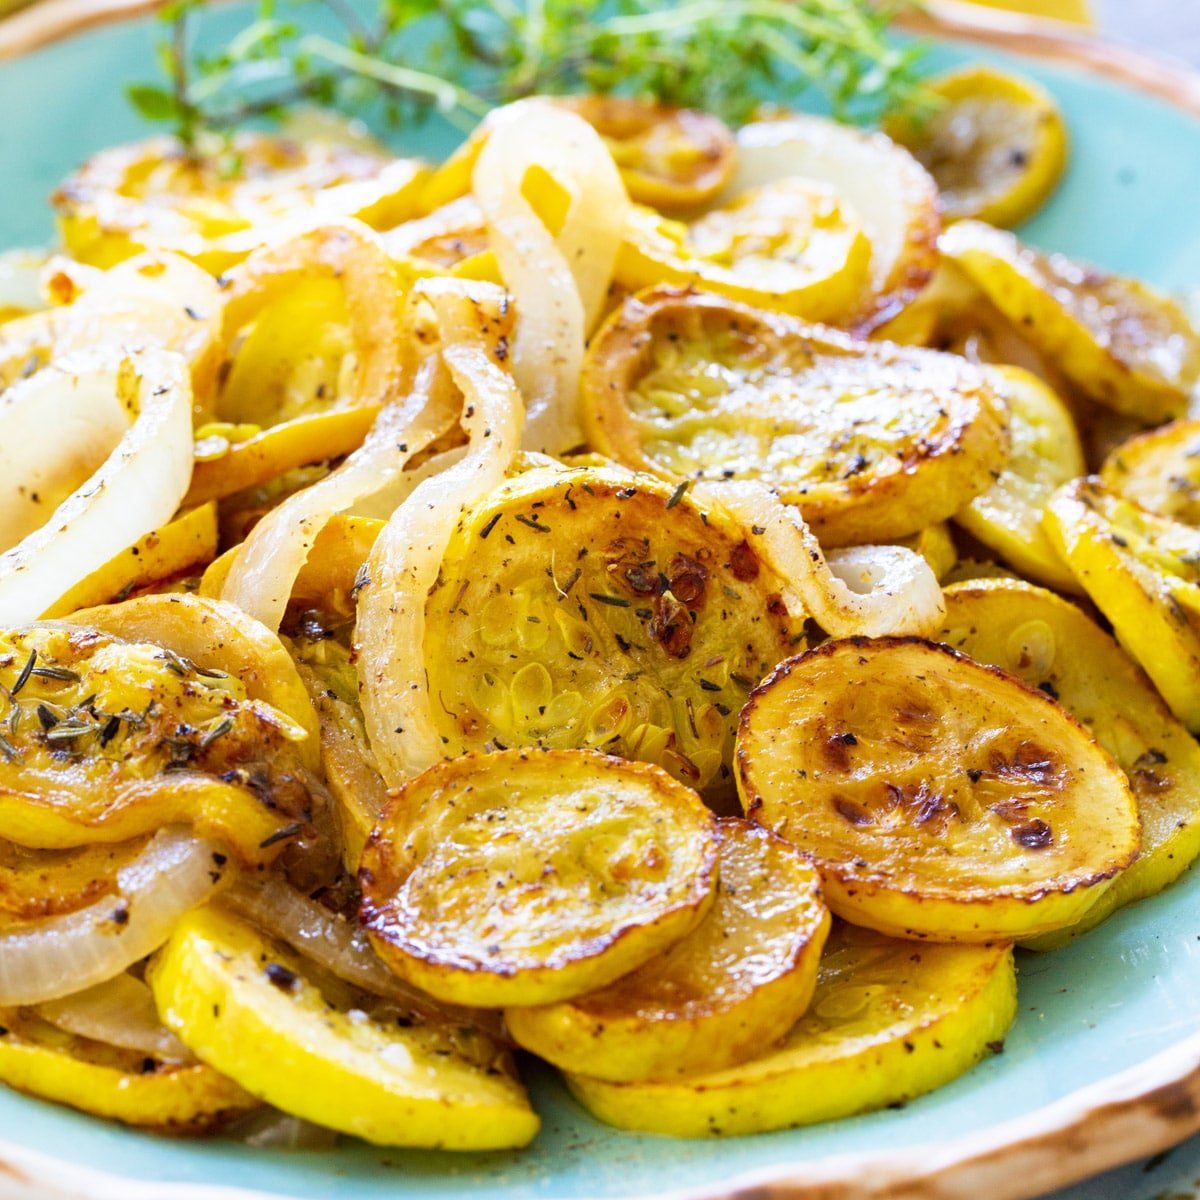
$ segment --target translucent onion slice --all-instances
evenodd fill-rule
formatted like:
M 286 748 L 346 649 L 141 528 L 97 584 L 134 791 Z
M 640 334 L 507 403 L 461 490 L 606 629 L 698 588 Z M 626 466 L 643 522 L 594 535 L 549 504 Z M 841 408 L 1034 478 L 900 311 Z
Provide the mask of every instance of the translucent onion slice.
M 4 479 L 10 491 L 31 486 L 25 477 L 62 454 L 58 425 L 43 420 L 32 439 L 27 435 L 31 411 L 41 403 L 51 406 L 57 416 L 72 410 L 84 419 L 97 404 L 110 413 L 114 395 L 133 421 L 106 459 L 90 477 L 56 507 L 42 525 L 0 556 L 0 625 L 13 626 L 36 620 L 71 588 L 173 516 L 187 490 L 192 472 L 192 393 L 186 361 L 175 353 L 149 349 L 124 355 L 94 350 L 63 358 L 10 390 L 0 411 L 0 445 L 10 446 L 20 467 Z M 66 442 L 66 452 L 74 453 L 78 439 Z
M 0 550 L 8 550 L 46 523 L 47 517 L 103 464 L 130 427 L 130 413 L 117 388 L 100 372 L 65 376 L 53 367 L 18 384 L 0 396 L 0 476 L 7 484 L 0 491 Z M 53 441 L 49 445 L 48 431 L 52 431 Z M 32 452 L 41 445 L 42 453 Z
M 210 898 L 224 882 L 222 845 L 173 826 L 157 833 L 142 853 L 117 874 L 117 892 L 75 912 L 9 927 L 0 931 L 0 1006 L 39 1004 L 75 993 L 116 976 L 163 944 L 181 915 Z
M 373 994 L 404 1000 L 415 994 L 411 988 L 388 970 L 376 955 L 364 930 L 303 895 L 283 879 L 273 876 L 240 879 L 224 898 L 240 913 L 249 917 L 258 925 L 337 977 Z
M 518 318 L 511 365 L 529 411 L 523 441 L 525 448 L 559 454 L 583 441 L 576 404 L 585 337 L 601 314 L 625 224 L 629 202 L 618 170 L 600 135 L 580 117 L 557 107 L 531 100 L 513 107 L 512 119 L 499 119 L 480 154 L 473 175 L 473 190 L 488 227 L 489 239 L 503 278 L 516 303 Z M 545 220 L 556 223 L 555 200 L 561 205 L 564 192 L 567 200 L 557 235 L 551 233 Z M 542 214 L 537 213 L 526 190 L 541 190 Z
M 279 630 L 294 583 L 320 533 L 334 516 L 386 491 L 391 503 L 387 516 L 406 492 L 404 470 L 412 458 L 449 429 L 454 421 L 455 407 L 446 400 L 444 370 L 435 355 L 421 364 L 409 394 L 383 408 L 362 445 L 337 469 L 318 483 L 289 497 L 255 526 L 233 563 L 220 598 L 238 606 L 271 629 Z
M 830 636 L 926 635 L 937 629 L 946 612 L 940 586 L 925 558 L 899 545 L 859 546 L 831 552 L 827 557 L 797 510 L 783 503 L 773 491 L 752 481 L 733 481 L 721 484 L 694 484 L 692 495 L 699 501 L 719 506 L 742 525 L 756 551 L 765 558 L 785 582 L 784 599 L 790 610 L 808 612 Z
M 480 1024 L 481 1013 L 440 1003 L 393 974 L 375 954 L 365 930 L 305 896 L 278 876 L 239 879 L 224 898 L 234 909 L 320 967 L 357 988 L 390 1001 L 410 1011 L 438 1020 L 457 1019 L 466 1024 Z M 498 1023 L 485 1019 L 489 1032 Z
M 522 397 L 511 375 L 494 361 L 496 320 L 507 301 L 496 289 L 476 284 L 473 292 L 454 281 L 431 281 L 427 286 L 440 328 L 442 357 L 463 398 L 462 426 L 468 437 L 468 452 L 447 470 L 424 480 L 396 510 L 374 545 L 367 567 L 368 583 L 359 594 L 357 636 L 359 642 L 358 673 L 366 730 L 385 782 L 395 787 L 439 759 L 442 743 L 435 729 L 424 661 L 425 605 L 459 515 L 499 485 L 519 449 L 523 415 Z
M 153 348 L 181 353 L 191 370 L 193 414 L 198 423 L 208 418 L 215 399 L 224 353 L 220 337 L 223 298 L 220 286 L 210 274 L 184 258 L 168 253 L 149 253 L 136 256 L 86 281 L 79 298 L 59 312 L 60 330 L 54 349 L 56 357 L 104 345 L 129 352 Z
M 257 1149 L 292 1151 L 327 1151 L 336 1145 L 340 1136 L 338 1132 L 280 1111 L 269 1106 L 264 1106 L 234 1123 L 225 1127 L 223 1131 L 225 1135 Z
M 160 1020 L 151 991 L 144 982 L 126 971 L 90 988 L 37 1006 L 38 1015 L 61 1030 L 96 1041 L 142 1053 L 148 1056 L 180 1062 L 196 1061 L 190 1051 Z
M 41 284 L 41 273 L 46 263 L 46 252 L 32 249 L 14 249 L 0 253 L 0 315 L 34 311 L 45 307 Z

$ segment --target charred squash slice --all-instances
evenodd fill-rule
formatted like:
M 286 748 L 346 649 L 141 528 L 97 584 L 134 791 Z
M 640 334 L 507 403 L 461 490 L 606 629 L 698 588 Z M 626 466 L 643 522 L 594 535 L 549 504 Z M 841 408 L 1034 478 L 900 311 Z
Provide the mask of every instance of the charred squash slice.
M 733 735 L 738 712 L 750 688 L 803 636 L 802 619 L 789 614 L 780 599 L 778 579 L 747 544 L 739 524 L 692 501 L 684 487 L 613 469 L 538 467 L 514 478 L 460 520 L 426 609 L 425 655 L 434 710 L 446 752 L 534 745 L 557 749 L 592 748 L 662 765 L 683 782 L 700 789 L 729 791 Z
M 585 427 L 591 445 L 634 469 L 650 471 L 666 479 L 750 479 L 765 482 L 799 510 L 824 544 L 839 545 L 900 539 L 948 517 L 988 487 L 1006 462 L 1008 442 L 1006 409 L 979 370 L 952 355 L 857 341 L 843 334 L 751 308 L 715 296 L 663 287 L 626 300 L 591 342 L 580 387 Z
M 440 1000 L 484 1007 L 549 1003 L 593 990 L 634 969 L 692 930 L 711 906 L 717 873 L 717 841 L 713 819 L 696 794 L 656 768 L 580 751 L 509 751 L 468 755 L 433 766 L 396 792 L 364 849 L 359 875 L 363 890 L 362 921 L 380 955 L 400 975 Z
M 1139 828 L 1135 799 L 1121 770 L 1075 719 L 1045 694 L 994 668 L 983 667 L 947 648 L 916 639 L 881 638 L 833 641 L 785 663 L 753 694 L 742 715 L 738 748 L 739 785 L 748 814 L 814 856 L 835 914 L 895 936 L 945 941 L 983 941 L 1032 936 L 1079 921 L 1138 852 Z
M 838 923 L 826 946 L 811 1007 L 780 1044 L 743 1065 L 680 1079 L 616 1084 L 577 1074 L 568 1075 L 569 1088 L 595 1117 L 619 1128 L 690 1137 L 751 1134 L 832 1120 L 901 1103 L 950 1082 L 996 1050 L 1017 1013 L 1016 980 L 1011 949 L 1006 946 L 915 946 L 863 929 Z
M 954 586 L 946 590 L 947 618 L 939 639 L 980 662 L 1003 668 L 1054 697 L 1090 730 L 1126 774 L 1136 797 L 1142 832 L 1142 853 L 1074 927 L 1032 941 L 1037 948 L 1049 948 L 1092 928 L 1120 906 L 1161 891 L 1187 869 L 1200 851 L 1200 748 L 1166 707 L 1146 677 L 1126 653 L 1081 610 L 1053 593 L 1017 580 L 989 580 Z
M 507 1009 L 505 1022 L 516 1042 L 565 1070 L 613 1081 L 656 1079 L 714 1071 L 755 1057 L 761 1050 L 784 1036 L 808 1007 L 817 978 L 817 965 L 830 923 L 813 865 L 790 845 L 760 827 L 735 817 L 719 821 L 720 873 L 715 902 L 702 922 L 686 937 L 642 967 L 601 990 L 549 1006 Z
M 963 270 L 1031 344 L 1049 358 L 1073 383 L 1099 404 L 1150 423 L 1181 416 L 1200 375 L 1200 338 L 1176 303 L 1145 284 L 1080 264 L 1060 254 L 1046 254 L 1021 244 L 1013 235 L 973 221 L 963 221 L 946 231 L 939 242 L 943 253 Z

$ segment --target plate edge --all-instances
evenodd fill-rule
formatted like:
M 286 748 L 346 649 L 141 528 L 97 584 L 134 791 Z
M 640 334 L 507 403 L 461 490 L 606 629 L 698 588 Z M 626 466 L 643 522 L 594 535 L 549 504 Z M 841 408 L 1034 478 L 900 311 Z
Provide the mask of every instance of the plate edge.
M 979 1200 L 1024 1200 L 1167 1148 L 1200 1130 L 1200 1036 L 1199 1032 L 1138 1065 L 1072 1093 L 1040 1109 L 954 1141 L 918 1145 L 899 1152 L 834 1156 L 750 1171 L 710 1185 L 623 1198 L 627 1200 Z M 286 1200 L 286 1193 L 220 1186 L 131 1179 L 68 1163 L 11 1142 L 0 1140 L 0 1200 Z

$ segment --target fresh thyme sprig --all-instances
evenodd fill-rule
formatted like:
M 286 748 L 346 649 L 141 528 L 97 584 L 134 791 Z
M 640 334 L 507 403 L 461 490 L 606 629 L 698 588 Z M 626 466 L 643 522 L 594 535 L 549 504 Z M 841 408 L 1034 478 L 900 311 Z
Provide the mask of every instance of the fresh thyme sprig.
M 205 0 L 173 0 L 161 13 L 172 29 L 159 50 L 165 82 L 131 85 L 128 97 L 145 118 L 172 124 L 177 135 L 190 146 L 202 131 L 227 132 L 256 117 L 279 118 L 297 103 L 315 104 L 353 115 L 371 114 L 394 126 L 437 110 L 460 124 L 470 125 L 492 106 L 532 94 L 588 90 L 642 96 L 707 110 L 735 123 L 746 119 L 765 96 L 785 104 L 817 91 L 839 117 L 868 121 L 912 102 L 919 92 L 918 46 L 899 47 L 886 38 L 887 25 L 904 0 L 868 4 L 867 0 L 608 0 L 379 0 L 373 12 L 355 0 L 316 0 L 341 30 L 337 38 L 309 31 L 283 15 L 280 6 L 306 0 L 259 0 L 254 18 L 215 55 L 193 50 L 191 21 Z

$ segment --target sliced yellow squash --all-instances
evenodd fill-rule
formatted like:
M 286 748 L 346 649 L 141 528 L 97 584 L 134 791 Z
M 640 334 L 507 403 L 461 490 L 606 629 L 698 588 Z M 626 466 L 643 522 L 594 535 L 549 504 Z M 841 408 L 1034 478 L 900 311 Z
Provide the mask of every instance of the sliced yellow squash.
M 760 827 L 735 817 L 719 821 L 720 857 L 716 900 L 703 921 L 686 937 L 637 970 L 602 989 L 554 1005 L 506 1009 L 506 1025 L 516 1042 L 565 1070 L 613 1081 L 656 1079 L 714 1071 L 755 1057 L 764 1047 L 784 1037 L 807 1008 L 817 979 L 817 965 L 830 925 L 813 865 L 790 845 Z
M 614 469 L 538 467 L 512 479 L 460 519 L 426 608 L 425 656 L 434 711 L 446 753 L 530 744 L 559 749 L 592 748 L 659 764 L 691 787 L 730 793 L 733 741 L 738 711 L 750 689 L 803 635 L 802 617 L 787 613 L 778 578 L 747 543 L 740 525 L 719 513 L 702 510 L 682 486 Z
M 1008 438 L 1005 410 L 978 369 L 951 355 L 858 341 L 842 334 L 710 295 L 664 287 L 628 299 L 591 341 L 581 382 L 581 404 L 589 443 L 633 469 L 649 471 L 666 479 L 748 479 L 765 482 L 799 510 L 826 546 L 904 538 L 950 515 L 989 486 L 1006 461 Z
M 362 921 L 380 955 L 398 974 L 441 1000 L 482 1007 L 549 1003 L 602 987 L 645 962 L 696 927 L 713 901 L 718 849 L 713 818 L 696 794 L 657 768 L 583 751 L 521 751 L 466 755 L 434 765 L 404 786 L 389 804 L 363 852 L 359 878 L 363 890 Z
M 127 842 L 91 844 L 60 851 L 32 850 L 7 840 L 0 841 L 0 924 L 7 918 L 29 921 L 74 911 L 118 890 L 117 874 L 145 849 L 148 838 L 142 837 Z
M 791 178 L 814 180 L 831 187 L 860 223 L 871 248 L 868 280 L 851 313 L 840 323 L 866 335 L 895 317 L 927 283 L 938 261 L 937 240 L 940 224 L 936 184 L 910 153 L 882 133 L 865 131 L 831 119 L 807 114 L 789 113 L 750 123 L 738 130 L 738 165 L 730 189 L 735 193 Z
M 175 1062 L 66 1033 L 27 1010 L 0 1010 L 0 1081 L 20 1091 L 100 1116 L 163 1133 L 192 1134 L 213 1130 L 232 1117 L 258 1107 L 260 1102 L 230 1079 L 209 1066 L 194 1062 Z
M 616 282 L 630 291 L 660 284 L 700 287 L 755 306 L 778 310 L 811 320 L 835 322 L 849 317 L 867 286 L 872 250 L 857 220 L 830 186 L 792 177 L 747 190 L 689 224 L 667 218 L 648 208 L 633 206 L 614 272 Z
M 631 200 L 664 211 L 691 211 L 714 200 L 728 182 L 736 163 L 736 146 L 730 130 L 718 118 L 698 110 L 675 108 L 640 99 L 588 94 L 575 96 L 546 96 L 520 102 L 493 111 L 458 149 L 435 171 L 423 188 L 422 201 L 427 209 L 438 208 L 470 192 L 472 171 L 487 138 L 500 122 L 519 120 L 524 104 L 535 103 L 565 107 L 588 122 L 600 134 L 618 166 Z
M 939 242 L 942 252 L 967 274 L 1029 342 L 1097 404 L 1151 423 L 1182 415 L 1200 375 L 1200 339 L 1180 307 L 1168 297 L 1139 282 L 1023 245 L 1012 235 L 975 221 L 962 221 L 944 232 Z
M 164 1023 L 203 1061 L 235 1078 L 246 1090 L 286 1112 L 378 1144 L 462 1150 L 507 1149 L 526 1145 L 538 1130 L 538 1121 L 506 1056 L 490 1047 L 483 1035 L 475 1031 L 470 1054 L 465 1053 L 452 1030 L 413 1021 L 375 1020 L 351 1003 L 335 1004 L 306 976 L 299 960 L 234 916 L 214 907 L 190 913 L 152 962 L 147 976 Z
M 992 485 L 957 513 L 955 519 L 969 533 L 1025 575 L 1063 591 L 1078 591 L 1078 584 L 1049 541 L 1041 526 L 1046 503 L 1058 487 L 1085 473 L 1082 449 L 1070 411 L 1050 388 L 1030 372 L 1015 366 L 997 366 L 984 369 L 998 394 L 1009 408 L 1012 450 Z
M 45 618 L 64 616 L 79 609 L 108 603 L 136 588 L 162 583 L 189 570 L 197 571 L 215 557 L 218 537 L 216 507 L 212 504 L 203 504 L 182 513 L 161 529 L 146 535 L 126 551 L 74 586 L 45 614 Z
M 1136 803 L 1123 772 L 1078 722 L 1044 693 L 999 670 L 979 665 L 952 650 L 913 638 L 835 640 L 785 663 L 752 695 L 743 713 L 738 742 L 739 785 L 748 814 L 812 855 L 821 872 L 828 903 L 838 916 L 892 935 L 943 941 L 982 941 L 1032 936 L 1077 922 L 1138 852 L 1139 830 Z
M 1111 493 L 1101 481 L 1090 476 L 1065 487 L 1051 499 L 1046 511 L 1046 531 L 1087 594 L 1110 621 L 1118 639 L 1146 671 L 1173 712 L 1194 733 L 1200 732 L 1200 530 L 1146 511 L 1133 502 Z
M 999 226 L 1015 226 L 1035 213 L 1053 192 L 1067 164 L 1068 133 L 1060 109 L 1050 92 L 1029 78 L 983 65 L 970 65 L 927 80 L 925 86 L 941 105 L 921 119 L 904 118 L 890 122 L 886 131 L 914 154 L 936 180 L 944 219 L 974 218 Z
M 335 816 L 343 862 L 351 873 L 357 874 L 363 848 L 387 802 L 387 791 L 365 733 L 356 669 L 347 649 L 334 640 L 324 639 L 297 646 L 298 666 L 316 708 L 320 724 L 321 749 L 326 781 L 335 803 Z
M 356 218 L 383 229 L 416 214 L 417 198 L 429 171 L 423 164 L 328 141 L 302 141 L 246 131 L 230 139 L 210 142 L 195 152 L 166 137 L 110 148 L 92 157 L 60 186 L 53 198 L 63 242 L 74 259 L 105 268 L 146 249 L 173 250 L 216 273 L 225 270 L 271 238 L 321 219 Z
M 232 354 L 215 407 L 216 420 L 198 427 L 195 465 L 187 502 L 193 504 L 220 498 L 268 482 L 296 468 L 346 455 L 361 443 L 379 411 L 399 390 L 406 344 L 402 331 L 401 305 L 408 281 L 372 231 L 360 224 L 345 222 L 310 230 L 260 249 L 227 275 L 221 329 Z
M 185 594 L 147 595 L 115 604 L 86 609 L 63 619 L 69 624 L 96 629 L 123 641 L 152 643 L 181 658 L 183 667 L 193 665 L 201 677 L 216 681 L 236 679 L 248 698 L 276 710 L 309 736 L 295 739 L 298 755 L 311 770 L 318 771 L 317 723 L 309 697 L 279 636 L 232 604 Z
M 99 610 L 85 610 L 74 624 L 35 625 L 0 635 L 0 677 L 8 693 L 0 768 L 0 827 L 11 840 L 35 849 L 62 850 L 97 842 L 119 843 L 176 822 L 191 824 L 202 835 L 224 840 L 246 863 L 259 863 L 279 852 L 270 848 L 298 832 L 311 818 L 311 799 L 304 760 L 295 748 L 310 736 L 285 713 L 251 697 L 241 679 L 199 665 L 158 644 L 120 640 L 86 620 Z
M 1055 698 L 1085 724 L 1127 775 L 1135 795 L 1142 831 L 1142 849 L 1138 858 L 1072 928 L 1032 941 L 1039 948 L 1051 948 L 1095 926 L 1119 907 L 1162 890 L 1188 868 L 1200 851 L 1200 749 L 1181 723 L 1173 717 L 1143 673 L 1110 636 L 1076 606 L 1046 590 L 1015 580 L 988 580 L 953 586 L 946 591 L 947 623 L 937 638 L 975 659 L 1005 669 Z
M 1016 981 L 1011 949 L 1005 946 L 919 946 L 839 923 L 827 944 L 812 1005 L 782 1043 L 741 1066 L 670 1081 L 615 1083 L 569 1074 L 569 1088 L 595 1117 L 620 1128 L 689 1137 L 750 1134 L 837 1119 L 907 1101 L 951 1081 L 997 1050 L 1017 1013 Z
M 1109 490 L 1136 503 L 1146 510 L 1192 526 L 1200 526 L 1200 420 L 1185 419 L 1123 441 L 1105 459 L 1099 476 Z

